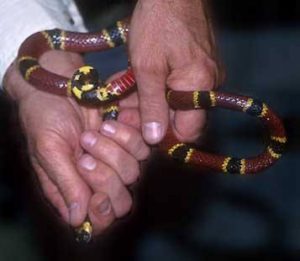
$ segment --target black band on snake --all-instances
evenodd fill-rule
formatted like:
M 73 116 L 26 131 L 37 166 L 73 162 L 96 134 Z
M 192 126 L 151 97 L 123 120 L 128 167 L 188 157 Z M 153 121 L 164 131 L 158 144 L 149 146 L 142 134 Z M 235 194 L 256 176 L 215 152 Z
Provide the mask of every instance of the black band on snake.
M 121 98 L 134 88 L 136 84 L 133 73 L 130 67 L 121 77 L 107 84 L 103 84 L 98 78 L 98 73 L 92 66 L 85 66 L 78 69 L 71 80 L 46 70 L 39 63 L 40 56 L 47 51 L 53 49 L 82 53 L 103 50 L 115 47 L 126 42 L 128 37 L 129 27 L 128 20 L 118 22 L 114 27 L 95 33 L 83 33 L 69 32 L 57 29 L 35 33 L 24 41 L 19 50 L 18 59 L 19 69 L 24 79 L 39 89 L 59 95 L 69 95 L 82 102 L 99 106 L 103 106 Z M 249 97 L 215 91 L 192 91 L 186 92 L 167 90 L 166 98 L 171 108 L 179 110 L 209 109 L 218 107 L 242 112 L 259 119 L 269 131 L 269 141 L 264 151 L 256 156 L 244 158 L 212 154 L 195 149 L 191 144 L 180 143 L 172 133 L 169 129 L 166 136 L 159 147 L 171 157 L 182 162 L 187 163 L 225 173 L 246 175 L 259 172 L 269 167 L 280 158 L 287 140 L 284 127 L 281 120 L 266 103 L 257 100 Z M 92 230 L 90 222 L 85 222 L 79 230 L 79 239 L 89 241 Z M 108 119 L 117 119 L 118 109 L 115 104 L 113 107 L 107 108 L 104 117 Z

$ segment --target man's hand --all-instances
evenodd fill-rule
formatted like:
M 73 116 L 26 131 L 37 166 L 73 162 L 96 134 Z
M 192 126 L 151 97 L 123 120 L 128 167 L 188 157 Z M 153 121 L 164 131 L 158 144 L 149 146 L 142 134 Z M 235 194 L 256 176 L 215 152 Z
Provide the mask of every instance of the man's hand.
M 74 226 L 80 225 L 88 214 L 94 226 L 96 234 L 100 232 L 112 223 L 115 217 L 120 217 L 126 214 L 130 210 L 132 202 L 131 196 L 125 186 L 135 181 L 139 174 L 138 159 L 143 159 L 148 156 L 149 151 L 136 129 L 121 122 L 101 123 L 98 109 L 80 107 L 72 98 L 61 97 L 37 90 L 23 80 L 14 65 L 7 71 L 4 85 L 10 96 L 18 102 L 20 119 L 27 137 L 30 159 L 38 177 L 45 195 L 52 204 L 58 209 L 65 221 Z M 81 55 L 52 51 L 44 55 L 41 60 L 42 65 L 52 71 L 56 71 L 65 76 L 70 77 L 83 63 Z M 138 142 L 132 142 L 134 136 Z M 93 157 L 87 153 L 92 152 Z M 102 132 L 98 132 L 101 127 Z
M 170 116 L 173 129 L 178 138 L 183 141 L 192 141 L 197 138 L 205 122 L 205 113 L 201 111 L 192 111 L 188 112 L 178 111 L 169 113 L 168 105 L 165 97 L 166 87 L 176 90 L 190 91 L 195 90 L 209 90 L 216 86 L 219 79 L 217 64 L 215 60 L 215 49 L 210 25 L 205 12 L 202 0 L 170 0 L 166 1 L 154 0 L 139 0 L 135 8 L 130 27 L 129 48 L 131 61 L 137 82 L 143 130 L 143 135 L 147 142 L 151 144 L 158 143 L 165 134 Z

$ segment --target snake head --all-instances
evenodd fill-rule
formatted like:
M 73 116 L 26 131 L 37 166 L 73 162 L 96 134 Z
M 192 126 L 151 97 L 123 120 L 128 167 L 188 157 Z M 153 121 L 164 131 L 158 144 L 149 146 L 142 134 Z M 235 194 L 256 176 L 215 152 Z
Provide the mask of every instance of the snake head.
M 97 70 L 91 66 L 85 65 L 87 66 L 80 67 L 74 74 L 71 79 L 70 84 L 70 91 L 78 100 L 82 100 L 84 95 L 85 94 L 97 89 L 100 84 L 99 81 L 99 76 Z

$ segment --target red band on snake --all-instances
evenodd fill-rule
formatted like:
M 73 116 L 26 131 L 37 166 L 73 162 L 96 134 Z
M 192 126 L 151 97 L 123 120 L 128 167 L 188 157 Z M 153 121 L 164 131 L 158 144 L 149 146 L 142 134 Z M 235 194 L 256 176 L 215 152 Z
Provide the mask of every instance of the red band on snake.
M 116 26 L 96 33 L 81 33 L 71 32 L 55 29 L 36 33 L 27 38 L 19 49 L 18 60 L 19 69 L 24 79 L 37 88 L 58 95 L 69 95 L 84 103 L 103 106 L 119 99 L 134 89 L 136 82 L 130 66 L 121 77 L 105 85 L 99 81 L 97 72 L 92 66 L 85 66 L 77 70 L 71 80 L 48 71 L 39 64 L 39 59 L 46 51 L 55 49 L 81 53 L 106 50 L 127 42 L 129 28 L 128 21 L 118 21 Z M 280 158 L 287 140 L 283 124 L 279 117 L 264 103 L 249 97 L 214 91 L 198 91 L 186 92 L 167 90 L 166 98 L 171 108 L 179 110 L 209 109 L 218 107 L 243 112 L 249 115 L 259 118 L 269 131 L 269 141 L 264 151 L 256 156 L 242 159 L 234 157 L 212 154 L 195 149 L 192 145 L 183 143 L 177 140 L 172 131 L 168 130 L 166 137 L 160 144 L 160 148 L 173 158 L 182 162 L 187 163 L 225 173 L 242 174 L 256 173 L 269 167 Z M 91 238 L 92 228 L 90 222 L 86 221 L 78 230 L 79 240 L 88 242 Z M 118 106 L 112 106 L 104 112 L 104 119 L 116 119 L 118 115 Z
M 82 53 L 96 51 L 100 51 L 115 47 L 126 42 L 128 37 L 129 27 L 127 21 L 119 21 L 114 27 L 95 33 L 81 33 L 69 32 L 58 29 L 44 31 L 36 33 L 26 39 L 20 48 L 18 56 L 19 69 L 24 79 L 40 90 L 46 91 L 60 95 L 72 95 L 78 100 L 87 103 L 101 106 L 119 99 L 134 88 L 136 83 L 130 66 L 125 74 L 108 84 L 103 84 L 99 81 L 97 71 L 89 66 L 82 67 L 69 79 L 48 71 L 40 66 L 39 59 L 42 54 L 51 49 L 63 50 Z M 286 140 L 285 129 L 279 117 L 264 103 L 248 97 L 214 91 L 206 92 L 202 91 L 182 92 L 169 90 L 166 95 L 169 104 L 174 110 L 208 109 L 218 107 L 243 112 L 260 119 L 268 127 L 270 140 L 264 152 L 254 157 L 243 159 L 206 153 L 195 149 L 190 145 L 179 142 L 170 131 L 160 145 L 161 149 L 174 158 L 184 162 L 206 167 L 219 172 L 246 174 L 259 172 L 270 166 L 281 157 Z

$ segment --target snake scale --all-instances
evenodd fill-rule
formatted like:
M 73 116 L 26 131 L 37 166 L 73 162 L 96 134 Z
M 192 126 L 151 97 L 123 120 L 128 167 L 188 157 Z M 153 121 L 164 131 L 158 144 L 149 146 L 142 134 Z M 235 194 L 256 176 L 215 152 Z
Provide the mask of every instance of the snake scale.
M 128 67 L 126 72 L 118 78 L 107 84 L 102 83 L 98 78 L 98 72 L 91 66 L 84 66 L 78 69 L 70 79 L 48 71 L 39 64 L 39 57 L 49 50 L 63 50 L 73 52 L 82 53 L 106 50 L 126 43 L 129 35 L 129 20 L 118 21 L 118 22 L 110 28 L 97 32 L 83 33 L 73 32 L 56 29 L 38 32 L 28 37 L 20 47 L 17 60 L 19 70 L 25 80 L 37 88 L 54 94 L 71 96 L 80 102 L 97 106 L 106 106 L 104 115 L 105 119 L 116 119 L 118 114 L 118 106 L 107 106 L 110 103 L 116 101 L 133 90 L 136 84 L 132 68 Z M 267 104 L 253 98 L 239 95 L 216 91 L 175 91 L 168 89 L 166 93 L 166 98 L 171 108 L 179 110 L 209 109 L 218 107 L 246 113 L 251 116 L 258 118 L 269 131 L 269 140 L 264 151 L 255 156 L 247 158 L 240 158 L 222 155 L 218 155 L 200 151 L 190 144 L 179 142 L 169 129 L 166 136 L 159 146 L 161 150 L 165 152 L 171 157 L 182 162 L 210 169 L 217 172 L 246 175 L 259 172 L 269 167 L 280 158 L 287 140 L 284 126 L 281 120 Z M 91 223 L 87 220 L 78 230 L 80 240 L 89 241 L 92 231 Z

